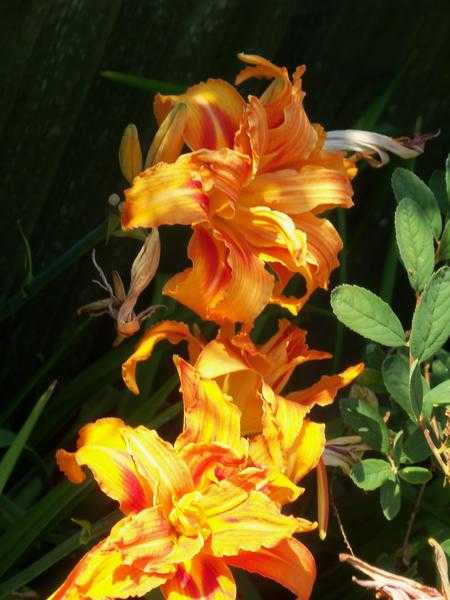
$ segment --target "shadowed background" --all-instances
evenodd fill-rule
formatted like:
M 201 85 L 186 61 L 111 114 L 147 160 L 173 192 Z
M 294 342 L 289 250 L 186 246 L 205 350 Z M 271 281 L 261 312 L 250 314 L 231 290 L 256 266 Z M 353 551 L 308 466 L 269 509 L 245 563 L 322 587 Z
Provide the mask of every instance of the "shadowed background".
M 19 221 L 31 249 L 34 275 L 39 274 L 72 245 L 107 218 L 107 197 L 127 186 L 118 169 L 117 150 L 124 127 L 130 122 L 137 124 L 145 149 L 155 130 L 151 94 L 112 83 L 99 75 L 102 70 L 110 69 L 187 85 L 209 77 L 220 77 L 232 81 L 240 68 L 236 52 L 258 53 L 293 70 L 298 63 L 308 65 L 304 81 L 307 111 L 313 121 L 332 129 L 352 127 L 375 100 L 393 88 L 386 107 L 377 124 L 377 130 L 399 135 L 413 134 L 420 118 L 421 131 L 442 131 L 440 136 L 428 144 L 426 152 L 416 163 L 416 173 L 427 178 L 435 168 L 441 168 L 449 148 L 450 96 L 450 11 L 445 1 L 380 0 L 376 3 L 321 0 L 247 2 L 240 0 L 199 1 L 161 0 L 19 0 L 0 3 L 0 19 L 3 31 L 0 41 L 2 93 L 0 99 L 1 258 L 0 265 L 2 300 L 18 292 L 25 279 L 25 245 L 18 226 Z M 76 325 L 75 308 L 100 296 L 90 282 L 94 274 L 88 253 L 42 292 L 2 323 L 5 360 L 0 373 L 3 389 L 10 393 L 16 392 Z M 390 237 L 393 201 L 389 185 L 391 166 L 381 172 L 365 169 L 355 184 L 355 207 L 348 216 L 348 280 L 378 290 L 386 246 Z M 55 374 L 59 377 L 74 373 L 108 348 L 115 334 L 106 318 L 97 321 Z M 185 251 L 187 232 L 181 229 L 163 231 L 162 273 L 175 272 L 186 266 Z M 99 259 L 108 272 L 114 267 L 127 276 L 131 257 L 138 251 L 137 242 L 116 240 L 108 246 L 98 244 Z M 334 323 L 315 323 L 315 336 L 325 349 L 333 349 Z M 394 305 L 399 309 L 412 303 L 400 274 L 395 288 Z M 350 335 L 346 363 L 359 354 L 359 343 Z

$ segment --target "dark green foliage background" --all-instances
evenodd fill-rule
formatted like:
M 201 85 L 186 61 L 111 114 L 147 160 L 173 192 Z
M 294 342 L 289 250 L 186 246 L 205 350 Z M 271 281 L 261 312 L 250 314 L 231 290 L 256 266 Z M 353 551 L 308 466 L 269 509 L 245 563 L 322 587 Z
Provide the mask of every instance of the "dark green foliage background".
M 332 130 L 353 127 L 372 104 L 394 84 L 394 89 L 376 129 L 396 136 L 413 134 L 420 116 L 422 131 L 442 131 L 416 163 L 416 172 L 426 180 L 435 168 L 441 168 L 450 147 L 450 77 L 448 67 L 450 52 L 450 9 L 446 0 L 381 0 L 370 2 L 318 0 L 250 2 L 246 0 L 191 1 L 167 0 L 3 0 L 0 4 L 0 72 L 2 87 L 0 98 L 0 215 L 2 252 L 0 258 L 1 295 L 5 298 L 18 291 L 24 278 L 25 249 L 16 224 L 19 219 L 31 247 L 35 275 L 107 217 L 106 198 L 126 187 L 117 165 L 117 148 L 126 123 L 136 122 L 146 146 L 155 130 L 150 96 L 138 90 L 120 86 L 99 77 L 102 69 L 112 69 L 167 81 L 191 84 L 211 76 L 232 80 L 240 67 L 235 55 L 239 51 L 258 53 L 290 68 L 306 63 L 306 106 L 311 119 Z M 8 399 L 18 392 L 76 326 L 75 308 L 98 297 L 90 282 L 94 271 L 87 255 L 14 316 L 2 323 L 3 360 L 0 369 L 3 398 Z M 379 291 L 392 228 L 394 201 L 389 183 L 391 166 L 379 172 L 364 168 L 355 183 L 355 208 L 347 215 L 346 280 Z M 355 550 L 367 559 L 394 552 L 401 543 L 410 509 L 407 505 L 397 520 L 386 523 L 376 501 L 356 490 L 350 481 L 339 479 L 334 492 Z M 50 374 L 64 384 L 109 348 L 114 334 L 107 318 L 91 324 L 81 339 Z M 327 543 L 314 542 L 321 574 L 315 598 L 359 597 L 359 591 L 349 587 L 349 571 L 336 564 L 336 553 L 345 550 L 339 533 L 333 525 Z M 164 231 L 161 270 L 167 274 L 185 266 L 186 231 Z M 106 269 L 116 268 L 125 275 L 138 244 L 127 240 L 99 247 L 98 254 Z M 305 311 L 299 322 L 311 329 L 311 344 L 334 351 L 336 322 Z M 404 273 L 399 271 L 394 289 L 393 306 L 401 317 L 410 313 L 413 302 Z M 361 359 L 361 340 L 349 332 L 345 334 L 342 365 Z M 8 426 L 16 431 L 35 400 L 35 396 L 25 398 L 21 410 Z M 328 296 L 320 293 L 313 303 L 328 308 Z M 36 445 L 41 454 L 53 448 Z M 303 508 L 314 502 L 306 497 Z

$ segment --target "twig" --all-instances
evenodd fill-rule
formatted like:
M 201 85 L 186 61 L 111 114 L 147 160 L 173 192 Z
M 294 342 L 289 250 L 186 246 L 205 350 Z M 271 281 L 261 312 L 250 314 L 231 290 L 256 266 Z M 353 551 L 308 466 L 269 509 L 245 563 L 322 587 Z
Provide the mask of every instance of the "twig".
M 330 497 L 331 505 L 337 521 L 338 525 L 340 531 L 345 545 L 352 556 L 355 556 L 351 545 L 347 536 L 338 510 L 334 498 L 334 493 L 333 489 L 334 485 L 334 477 L 330 486 Z
M 401 552 L 401 557 L 402 561 L 405 566 L 409 566 L 409 560 L 407 556 L 408 547 L 411 534 L 415 519 L 418 513 L 423 496 L 426 484 L 424 482 L 421 486 L 417 496 L 415 504 L 410 516 L 404 540 L 402 545 Z

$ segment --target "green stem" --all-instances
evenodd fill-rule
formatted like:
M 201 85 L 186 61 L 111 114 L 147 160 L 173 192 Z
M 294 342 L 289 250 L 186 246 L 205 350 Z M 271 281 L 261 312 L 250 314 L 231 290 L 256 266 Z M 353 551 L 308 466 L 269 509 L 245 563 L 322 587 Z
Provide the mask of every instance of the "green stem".
M 21 290 L 5 301 L 0 306 L 0 322 L 13 315 L 24 305 L 36 295 L 51 282 L 65 271 L 81 257 L 88 252 L 99 243 L 105 239 L 107 231 L 107 222 L 105 221 L 72 246 L 68 251 L 58 258 L 48 267 L 41 272 L 28 283 L 22 286 Z
M 395 228 L 393 228 L 391 234 L 386 258 L 384 263 L 380 288 L 380 296 L 384 301 L 390 305 L 392 304 L 398 266 L 397 245 L 396 241 Z

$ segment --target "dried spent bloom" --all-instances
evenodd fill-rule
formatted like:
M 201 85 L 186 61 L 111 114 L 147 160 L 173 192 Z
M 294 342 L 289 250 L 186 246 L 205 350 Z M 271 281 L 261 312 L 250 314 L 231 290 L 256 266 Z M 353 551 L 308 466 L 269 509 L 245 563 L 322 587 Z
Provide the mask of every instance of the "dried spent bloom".
M 354 556 L 346 554 L 340 554 L 339 558 L 341 562 L 345 562 L 367 575 L 371 579 L 363 580 L 353 577 L 353 581 L 362 587 L 374 590 L 378 599 L 385 600 L 429 600 L 433 599 L 448 600 L 444 595 L 434 588 L 419 583 L 411 579 L 383 570 L 368 563 Z
M 117 418 L 101 419 L 84 427 L 80 432 L 77 451 L 58 450 L 57 463 L 72 482 L 79 483 L 86 477 L 81 466 L 87 466 L 103 491 L 119 503 L 124 516 L 112 529 L 110 535 L 86 554 L 51 598 L 57 600 L 124 598 L 143 595 L 160 586 L 164 597 L 170 600 L 209 598 L 232 600 L 236 598 L 236 586 L 229 566 L 238 567 L 271 578 L 289 589 L 301 600 L 308 600 L 315 578 L 315 563 L 310 551 L 292 535 L 315 528 L 311 522 L 282 514 L 281 507 L 287 496 L 296 499 L 303 490 L 292 485 L 281 473 L 252 465 L 248 456 L 248 443 L 240 434 L 240 411 L 213 381 L 197 379 L 193 367 L 178 358 L 176 364 L 182 379 L 184 410 L 184 428 L 173 445 L 162 440 L 156 432 L 143 427 L 131 428 Z M 195 391 L 190 385 L 197 381 Z
M 349 158 L 353 161 L 365 159 L 374 167 L 381 167 L 389 162 L 389 152 L 404 159 L 409 159 L 414 158 L 423 153 L 426 142 L 440 134 L 417 134 L 412 138 L 402 137 L 397 139 L 381 134 L 367 131 L 357 130 L 338 130 L 327 132 L 324 147 L 331 151 L 342 151 L 356 153 Z
M 108 314 L 116 321 L 117 336 L 113 345 L 119 345 L 124 338 L 132 336 L 140 330 L 142 321 L 152 315 L 160 306 L 152 306 L 136 314 L 134 308 L 141 294 L 148 286 L 152 280 L 158 268 L 160 257 L 160 243 L 158 230 L 154 229 L 146 238 L 141 249 L 132 264 L 129 290 L 126 292 L 123 282 L 116 270 L 112 272 L 112 287 L 109 283 L 103 271 L 96 261 L 94 249 L 92 256 L 93 263 L 99 274 L 101 281 L 95 280 L 97 284 L 109 294 L 107 298 L 83 306 L 78 309 L 78 314 L 86 314 L 97 316 Z
M 352 466 L 361 460 L 364 453 L 371 448 L 367 444 L 363 443 L 360 436 L 341 436 L 327 441 L 323 457 L 324 461 L 327 466 L 338 467 L 349 477 Z

